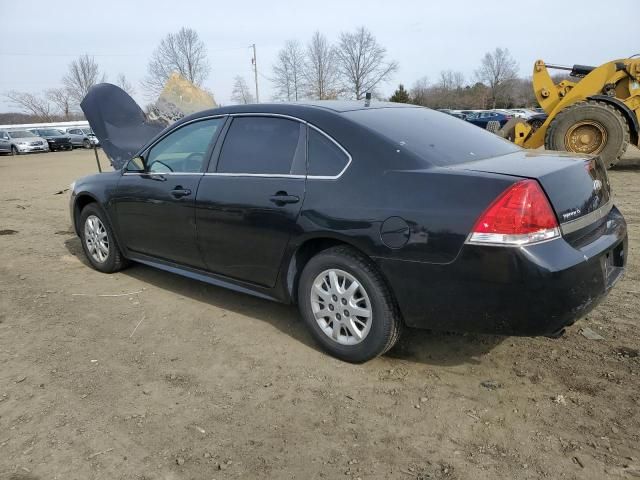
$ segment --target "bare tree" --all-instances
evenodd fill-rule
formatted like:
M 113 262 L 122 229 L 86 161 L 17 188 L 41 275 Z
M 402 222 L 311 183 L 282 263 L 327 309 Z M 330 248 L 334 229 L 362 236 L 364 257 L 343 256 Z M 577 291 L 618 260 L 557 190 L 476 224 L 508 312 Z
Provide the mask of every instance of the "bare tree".
M 389 80 L 393 73 L 397 71 L 398 65 L 395 61 L 386 62 L 386 49 L 378 43 L 372 33 L 364 27 L 360 27 L 353 33 L 342 33 L 336 52 L 340 74 L 346 91 L 357 99 L 363 98 L 368 91 L 373 94 L 380 83 Z
M 458 71 L 447 70 L 440 72 L 440 77 L 438 83 L 438 87 L 446 91 L 455 90 L 463 88 L 464 84 L 464 77 L 463 73 Z
M 428 105 L 429 86 L 429 82 L 428 77 L 424 76 L 415 82 L 410 91 L 411 103 L 424 106 Z
M 119 73 L 115 81 L 115 85 L 119 87 L 131 96 L 135 93 L 135 89 L 132 84 L 131 84 L 123 73 Z
M 487 52 L 482 60 L 480 68 L 476 71 L 476 75 L 479 80 L 489 87 L 491 99 L 492 108 L 496 108 L 499 101 L 503 101 L 507 97 L 515 79 L 517 78 L 519 67 L 517 63 L 510 53 L 508 49 L 496 48 L 494 52 Z
M 88 92 L 91 87 L 96 84 L 105 80 L 104 74 L 101 75 L 99 67 L 93 58 L 86 54 L 81 56 L 77 59 L 71 62 L 68 73 L 63 78 L 63 83 L 73 101 L 79 104 Z
M 242 76 L 236 76 L 234 80 L 234 86 L 232 92 L 231 99 L 235 102 L 241 104 L 245 104 L 254 103 L 254 98 L 250 91 L 248 86 L 245 80 Z
M 291 40 L 286 42 L 284 48 L 279 51 L 276 64 L 273 67 L 273 77 L 271 80 L 277 93 L 276 98 L 288 101 L 296 101 L 302 97 L 302 88 L 304 80 L 303 75 L 305 64 L 305 59 L 304 52 L 297 40 Z
M 37 120 L 44 121 L 52 121 L 54 116 L 51 105 L 47 99 L 27 92 L 10 91 L 5 94 L 6 98 L 15 106 L 22 109 L 26 113 L 33 115 Z
M 47 97 L 58 109 L 62 114 L 65 119 L 69 119 L 72 113 L 73 100 L 67 88 L 54 88 L 56 89 L 51 89 L 46 92 Z
M 306 48 L 306 60 L 303 73 L 307 95 L 312 98 L 322 100 L 336 98 L 339 92 L 339 74 L 336 63 L 336 54 L 335 50 L 329 43 L 324 35 L 316 30 Z
M 207 57 L 207 48 L 196 31 L 190 28 L 182 27 L 179 32 L 175 34 L 171 33 L 161 40 L 160 44 L 153 54 L 148 66 L 148 75 L 142 83 L 143 87 L 152 95 L 158 94 L 163 88 L 169 76 L 174 72 L 178 73 L 196 86 L 200 86 L 210 73 L 210 67 Z

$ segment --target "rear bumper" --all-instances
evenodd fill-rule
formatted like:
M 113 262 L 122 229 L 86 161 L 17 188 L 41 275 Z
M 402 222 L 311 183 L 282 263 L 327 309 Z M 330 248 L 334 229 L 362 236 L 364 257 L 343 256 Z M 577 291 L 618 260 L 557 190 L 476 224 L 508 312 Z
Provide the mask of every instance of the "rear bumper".
M 526 247 L 514 248 L 465 245 L 457 258 L 452 263 L 441 265 L 385 259 L 376 259 L 394 291 L 406 324 L 412 327 L 441 330 L 530 336 L 539 335 L 554 335 L 592 310 L 603 298 L 624 272 L 628 248 L 626 222 L 615 206 L 607 216 L 603 233 L 594 241 L 580 248 L 574 248 L 562 238 Z

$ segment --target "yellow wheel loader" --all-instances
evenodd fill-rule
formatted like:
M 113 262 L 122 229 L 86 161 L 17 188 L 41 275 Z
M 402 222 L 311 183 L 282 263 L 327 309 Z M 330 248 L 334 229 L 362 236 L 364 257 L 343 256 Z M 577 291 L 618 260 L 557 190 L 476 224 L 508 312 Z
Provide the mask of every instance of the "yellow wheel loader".
M 529 123 L 516 118 L 505 125 L 499 134 L 526 148 L 537 148 L 544 145 L 546 149 L 600 155 L 608 168 L 616 164 L 630 142 L 638 146 L 640 126 L 640 58 L 631 58 L 607 62 L 599 67 L 576 65 L 570 67 L 548 64 L 541 60 L 535 62 L 533 73 L 533 86 L 536 98 L 548 116 L 541 124 Z M 571 71 L 570 77 L 580 79 L 576 81 L 564 80 L 556 85 L 549 74 L 550 69 Z

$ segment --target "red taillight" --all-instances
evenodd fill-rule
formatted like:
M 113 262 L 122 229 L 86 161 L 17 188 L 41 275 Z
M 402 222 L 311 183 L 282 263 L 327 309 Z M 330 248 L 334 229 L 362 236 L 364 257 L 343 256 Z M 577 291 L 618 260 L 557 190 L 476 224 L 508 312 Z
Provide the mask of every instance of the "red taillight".
M 476 222 L 469 239 L 469 243 L 484 243 L 504 245 L 522 245 L 552 239 L 560 235 L 558 222 L 549 202 L 537 181 L 533 180 L 522 180 L 510 186 L 486 209 Z

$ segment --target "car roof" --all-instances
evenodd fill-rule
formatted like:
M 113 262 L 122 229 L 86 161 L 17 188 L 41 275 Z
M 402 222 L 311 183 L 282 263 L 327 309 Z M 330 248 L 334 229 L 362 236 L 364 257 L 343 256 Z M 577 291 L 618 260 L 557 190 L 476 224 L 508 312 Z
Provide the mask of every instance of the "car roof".
M 232 113 L 268 113 L 283 114 L 306 111 L 310 113 L 319 110 L 341 113 L 358 110 L 388 108 L 421 108 L 416 105 L 377 101 L 370 101 L 362 100 L 358 101 L 344 100 L 319 100 L 317 101 L 291 102 L 268 103 L 237 105 L 232 105 L 198 112 L 195 116 L 207 116 L 215 114 Z

